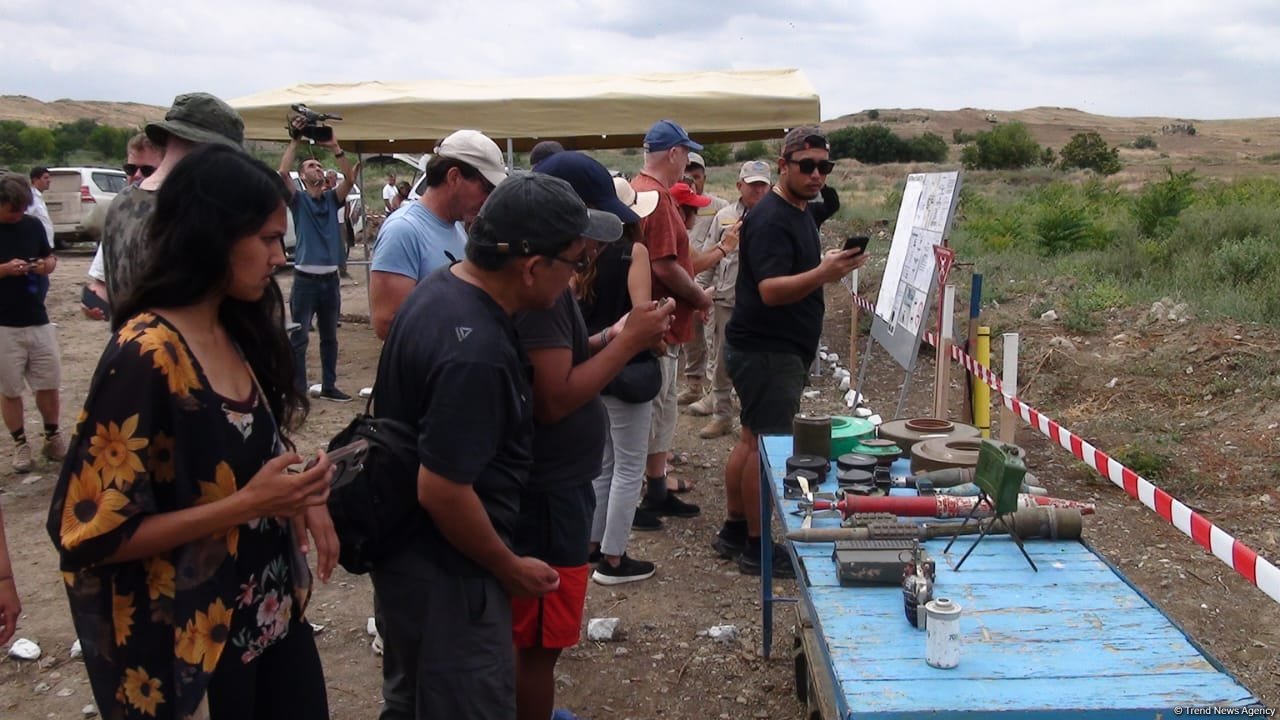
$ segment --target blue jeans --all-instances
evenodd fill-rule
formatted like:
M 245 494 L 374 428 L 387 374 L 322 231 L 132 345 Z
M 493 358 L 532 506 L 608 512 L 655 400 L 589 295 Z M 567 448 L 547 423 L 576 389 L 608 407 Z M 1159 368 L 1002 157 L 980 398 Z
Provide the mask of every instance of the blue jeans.
M 337 326 L 340 309 L 339 275 L 336 271 L 323 276 L 295 272 L 290 299 L 290 310 L 293 321 L 301 325 L 291 336 L 295 365 L 295 382 L 304 395 L 307 389 L 307 352 L 313 316 L 318 316 L 317 328 L 320 336 L 320 348 L 322 388 L 326 390 L 336 388 L 336 366 L 338 353 Z

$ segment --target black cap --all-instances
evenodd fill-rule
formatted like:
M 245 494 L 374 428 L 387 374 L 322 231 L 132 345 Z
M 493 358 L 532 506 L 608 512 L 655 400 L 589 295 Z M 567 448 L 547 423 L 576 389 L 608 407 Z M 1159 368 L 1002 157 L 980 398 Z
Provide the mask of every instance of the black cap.
M 482 206 L 469 232 L 469 242 L 501 254 L 520 256 L 547 255 L 557 253 L 581 236 L 606 243 L 617 240 L 622 235 L 622 225 L 618 218 L 607 212 L 589 210 L 570 185 L 564 180 L 541 173 L 515 172 L 497 186 Z
M 546 158 L 535 168 L 535 172 L 548 174 L 566 180 L 582 200 L 598 209 L 614 214 L 624 223 L 639 223 L 641 218 L 618 198 L 612 176 L 604 166 L 589 156 L 577 151 L 563 151 Z
M 531 166 L 535 166 L 552 155 L 565 151 L 563 145 L 557 141 L 551 140 L 547 140 L 536 143 L 531 150 L 529 156 L 529 161 Z

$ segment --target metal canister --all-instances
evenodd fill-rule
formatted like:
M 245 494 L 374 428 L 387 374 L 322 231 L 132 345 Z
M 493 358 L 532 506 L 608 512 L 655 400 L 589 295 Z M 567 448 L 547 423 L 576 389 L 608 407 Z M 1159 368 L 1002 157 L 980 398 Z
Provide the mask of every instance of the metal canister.
M 926 640 L 926 661 L 928 665 L 941 669 L 955 668 L 959 662 L 961 647 L 961 621 L 962 607 L 948 598 L 939 598 L 929 601 L 925 606 L 927 617 Z
M 799 413 L 793 417 L 793 455 L 811 455 L 830 460 L 832 456 L 832 418 L 828 415 Z

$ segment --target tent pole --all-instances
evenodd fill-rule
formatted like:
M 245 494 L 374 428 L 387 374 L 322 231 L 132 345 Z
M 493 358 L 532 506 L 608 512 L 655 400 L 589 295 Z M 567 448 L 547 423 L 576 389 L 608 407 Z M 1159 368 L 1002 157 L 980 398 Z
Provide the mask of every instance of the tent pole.
M 507 164 L 509 170 L 515 170 L 514 153 L 514 146 L 512 138 L 507 138 Z

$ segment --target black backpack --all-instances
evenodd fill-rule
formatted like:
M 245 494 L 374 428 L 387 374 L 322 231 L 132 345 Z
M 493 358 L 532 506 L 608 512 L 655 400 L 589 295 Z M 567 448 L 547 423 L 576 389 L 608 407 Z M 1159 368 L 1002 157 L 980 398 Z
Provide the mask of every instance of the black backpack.
M 353 419 L 349 425 L 333 437 L 327 448 L 331 451 L 360 439 L 366 440 L 369 446 L 361 472 L 351 482 L 331 491 L 327 505 L 340 542 L 339 563 L 350 573 L 363 574 L 375 569 L 379 561 L 393 551 L 400 549 L 421 525 L 424 512 L 418 502 L 416 489 L 419 465 L 416 427 L 394 419 L 373 417 L 370 413 L 371 397 L 364 413 Z

